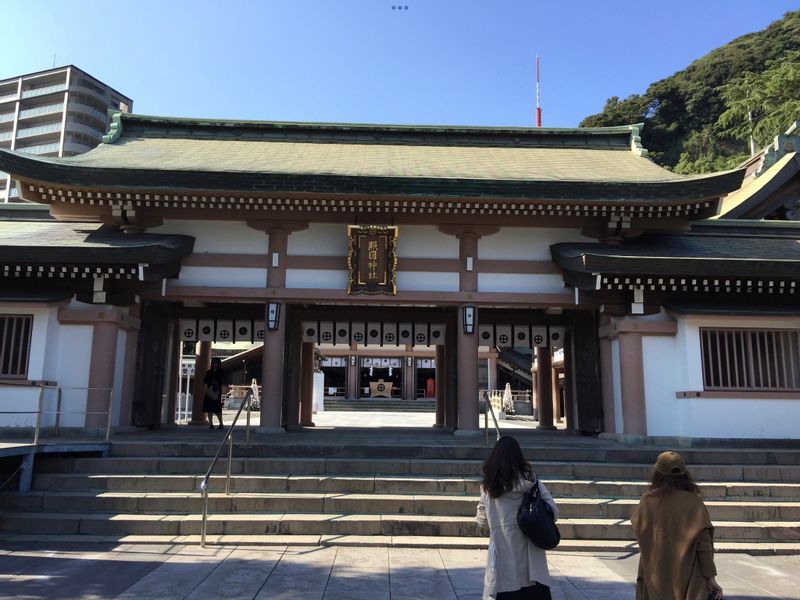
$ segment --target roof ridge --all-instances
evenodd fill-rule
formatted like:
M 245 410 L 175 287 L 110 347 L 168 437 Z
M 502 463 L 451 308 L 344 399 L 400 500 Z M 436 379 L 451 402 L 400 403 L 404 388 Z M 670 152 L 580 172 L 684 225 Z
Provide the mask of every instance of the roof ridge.
M 430 132 L 511 133 L 526 135 L 639 135 L 645 123 L 640 123 L 602 127 L 581 127 L 569 128 L 547 127 L 463 125 L 429 124 L 372 123 L 260 120 L 181 117 L 150 115 L 109 110 L 109 114 L 119 114 L 122 121 L 138 122 L 156 125 L 192 125 L 202 127 L 232 127 L 237 126 L 251 128 L 307 128 L 325 130 L 366 130 Z

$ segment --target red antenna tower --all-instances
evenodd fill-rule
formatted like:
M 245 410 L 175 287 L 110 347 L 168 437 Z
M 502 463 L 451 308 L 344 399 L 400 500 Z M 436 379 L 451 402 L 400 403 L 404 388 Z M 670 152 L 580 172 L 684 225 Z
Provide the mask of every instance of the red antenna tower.
M 536 127 L 541 128 L 542 126 L 542 110 L 540 104 L 540 59 L 539 55 L 536 55 Z

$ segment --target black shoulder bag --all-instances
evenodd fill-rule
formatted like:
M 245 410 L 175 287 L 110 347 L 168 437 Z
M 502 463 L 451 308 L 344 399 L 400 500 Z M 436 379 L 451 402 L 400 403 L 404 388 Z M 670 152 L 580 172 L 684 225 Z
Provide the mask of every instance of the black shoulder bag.
M 533 485 L 529 491 L 525 493 L 517 512 L 517 524 L 525 536 L 535 545 L 541 549 L 548 550 L 555 548 L 560 542 L 560 533 L 555 523 L 555 516 L 551 507 L 542 499 L 538 485 L 538 478 L 534 477 Z

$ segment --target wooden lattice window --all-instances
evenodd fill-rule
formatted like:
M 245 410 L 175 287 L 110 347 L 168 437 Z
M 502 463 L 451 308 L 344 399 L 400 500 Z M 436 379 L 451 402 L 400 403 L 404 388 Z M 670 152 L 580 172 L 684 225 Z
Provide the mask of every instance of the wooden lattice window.
M 800 391 L 800 330 L 725 329 L 704 329 L 700 330 L 702 352 L 704 389 L 709 390 L 769 391 L 779 392 Z
M 33 317 L 29 315 L 0 315 L 0 377 L 23 378 L 27 377 Z

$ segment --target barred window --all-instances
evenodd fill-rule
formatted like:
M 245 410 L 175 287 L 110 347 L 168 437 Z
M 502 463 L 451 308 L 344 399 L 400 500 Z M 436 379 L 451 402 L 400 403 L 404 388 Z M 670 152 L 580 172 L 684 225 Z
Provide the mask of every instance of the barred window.
M 29 315 L 0 315 L 0 376 L 19 378 L 27 377 L 32 325 L 33 317 Z
M 800 391 L 800 330 L 723 329 L 701 329 L 704 389 L 711 390 L 784 391 Z

